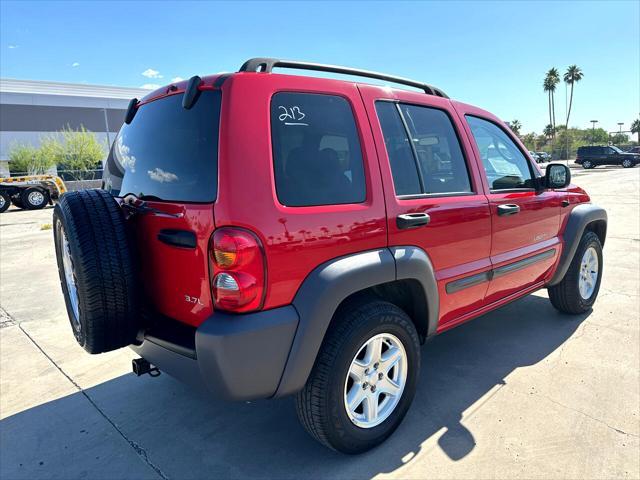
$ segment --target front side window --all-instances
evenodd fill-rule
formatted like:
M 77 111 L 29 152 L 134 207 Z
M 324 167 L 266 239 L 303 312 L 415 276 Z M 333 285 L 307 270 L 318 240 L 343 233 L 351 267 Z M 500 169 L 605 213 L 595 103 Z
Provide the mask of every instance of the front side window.
M 492 122 L 476 117 L 467 115 L 466 118 L 470 127 L 481 157 L 487 179 L 491 190 L 502 190 L 527 188 L 534 188 L 533 175 L 528 161 L 515 144 L 503 130 Z
M 381 101 L 376 103 L 376 108 L 383 134 L 392 172 L 396 192 L 397 196 L 423 194 L 447 194 L 472 192 L 465 160 L 457 137 L 451 121 L 445 111 L 433 108 Z
M 302 93 L 282 92 L 274 95 L 271 104 L 271 123 L 276 191 L 280 203 L 287 206 L 308 206 L 363 203 L 366 196 L 363 161 L 359 138 L 352 110 L 347 100 L 339 96 Z

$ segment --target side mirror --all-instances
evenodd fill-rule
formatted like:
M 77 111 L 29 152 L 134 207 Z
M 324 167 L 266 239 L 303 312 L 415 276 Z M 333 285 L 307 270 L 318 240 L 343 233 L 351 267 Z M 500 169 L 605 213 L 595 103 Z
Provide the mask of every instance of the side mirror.
M 560 164 L 550 164 L 546 166 L 545 180 L 545 184 L 546 188 L 555 189 L 559 189 L 564 188 L 570 184 L 571 180 L 571 174 L 570 169 L 566 165 Z

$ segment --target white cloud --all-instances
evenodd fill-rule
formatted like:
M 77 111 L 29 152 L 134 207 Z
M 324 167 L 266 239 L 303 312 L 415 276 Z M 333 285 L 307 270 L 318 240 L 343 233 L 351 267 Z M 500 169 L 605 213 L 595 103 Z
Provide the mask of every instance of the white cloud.
M 179 76 L 176 77 L 172 78 L 171 82 L 174 83 L 179 82 L 184 80 L 185 79 Z
M 142 75 L 148 78 L 163 78 L 163 75 L 160 74 L 160 72 L 151 68 L 149 68 L 143 72 L 142 71 Z
M 9 44 L 8 47 L 10 49 L 15 49 L 19 47 L 18 45 L 14 44 Z
M 143 89 L 154 90 L 161 87 L 160 86 L 159 84 L 148 83 L 146 83 L 142 85 L 139 87 Z
M 173 182 L 178 180 L 178 176 L 173 173 L 165 171 L 159 168 L 155 168 L 154 170 L 148 170 L 147 173 L 152 180 L 162 183 L 169 182 Z
M 75 68 L 75 67 L 79 67 L 80 65 L 80 63 L 78 62 L 74 62 L 70 65 Z

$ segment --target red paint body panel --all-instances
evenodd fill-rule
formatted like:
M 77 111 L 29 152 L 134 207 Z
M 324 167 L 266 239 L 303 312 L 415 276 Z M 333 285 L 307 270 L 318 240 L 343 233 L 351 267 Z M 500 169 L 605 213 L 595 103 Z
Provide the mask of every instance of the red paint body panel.
M 196 327 L 213 313 L 212 299 L 209 286 L 208 259 L 207 255 L 209 239 L 215 228 L 212 204 L 181 204 L 162 202 L 146 202 L 149 207 L 181 217 L 165 216 L 151 213 L 133 215 L 128 221 L 130 228 L 134 231 L 137 244 L 137 254 L 140 264 L 140 279 L 147 297 L 157 312 Z M 196 232 L 197 244 L 195 249 L 183 248 L 165 244 L 158 239 L 158 235 L 162 229 L 172 229 Z

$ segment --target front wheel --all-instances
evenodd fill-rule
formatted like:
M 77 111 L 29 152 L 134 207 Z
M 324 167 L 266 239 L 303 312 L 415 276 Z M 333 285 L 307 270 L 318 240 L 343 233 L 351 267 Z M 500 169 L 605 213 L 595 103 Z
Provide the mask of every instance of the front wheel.
M 628 159 L 624 159 L 626 160 L 623 160 L 622 165 L 624 168 L 631 168 L 634 166 L 634 162 Z
M 597 235 L 591 231 L 586 231 L 582 238 L 570 265 L 562 281 L 548 289 L 550 300 L 554 307 L 563 313 L 578 314 L 588 311 L 594 304 L 599 291 L 603 269 L 603 262 L 602 245 Z
M 410 318 L 398 306 L 382 301 L 372 301 L 338 313 L 327 333 L 313 369 L 305 386 L 296 399 L 297 414 L 305 429 L 319 442 L 332 449 L 349 454 L 361 453 L 375 447 L 389 437 L 402 421 L 414 397 L 420 369 L 420 346 L 417 332 Z

